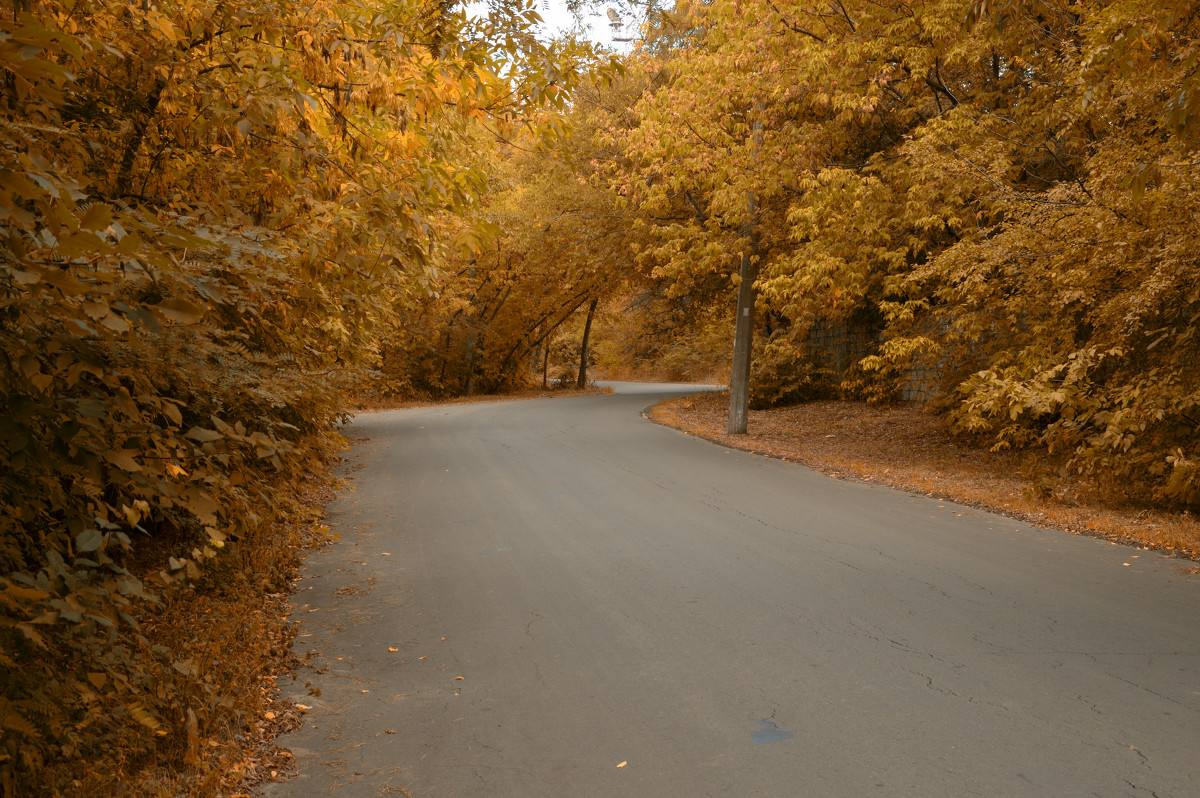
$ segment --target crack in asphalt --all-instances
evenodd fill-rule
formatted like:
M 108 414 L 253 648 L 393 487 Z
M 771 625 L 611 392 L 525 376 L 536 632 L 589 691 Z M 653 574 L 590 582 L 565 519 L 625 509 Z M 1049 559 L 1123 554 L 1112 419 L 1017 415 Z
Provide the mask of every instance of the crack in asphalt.
M 1127 779 L 1122 779 L 1131 789 L 1148 794 L 1152 798 L 1160 798 L 1157 792 L 1151 788 L 1142 787 Z
M 525 633 L 532 641 L 534 638 L 532 632 L 533 625 L 538 621 L 544 619 L 544 616 L 537 612 L 533 612 L 531 620 L 525 625 Z
M 1011 710 L 1007 707 L 995 702 L 985 701 L 974 696 L 961 694 L 952 689 L 938 685 L 932 676 L 923 672 L 905 668 L 904 671 L 918 677 L 926 682 L 925 687 L 939 694 L 966 701 L 969 703 L 1001 710 L 1008 714 Z
M 1183 702 L 1173 697 L 1154 690 L 1131 680 L 1102 666 L 1096 655 L 1083 654 L 1101 667 L 1101 672 L 1108 676 L 1139 690 L 1143 691 L 1158 698 L 1188 710 L 1194 713 L 1200 714 L 1200 708 Z

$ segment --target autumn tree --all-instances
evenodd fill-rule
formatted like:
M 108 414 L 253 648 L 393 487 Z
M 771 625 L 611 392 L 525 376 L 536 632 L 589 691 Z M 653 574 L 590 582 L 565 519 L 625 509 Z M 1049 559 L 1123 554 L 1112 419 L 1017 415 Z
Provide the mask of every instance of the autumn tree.
M 850 369 L 827 375 L 848 394 L 886 400 L 918 387 L 962 426 L 999 446 L 1039 445 L 1067 455 L 1066 469 L 1114 481 L 1133 496 L 1187 502 L 1199 499 L 1196 477 L 1196 268 L 1190 179 L 1196 167 L 1197 7 L 1193 2 L 1081 4 L 1070 0 L 912 4 L 850 0 L 732 3 L 679 4 L 643 57 L 656 77 L 637 106 L 637 124 L 614 130 L 613 141 L 629 158 L 616 189 L 648 214 L 653 242 L 639 255 L 684 292 L 703 275 L 730 280 L 743 254 L 758 261 L 758 328 L 766 336 L 756 380 L 778 397 L 801 396 L 786 384 L 810 382 L 831 358 L 813 333 L 856 326 L 867 343 Z
M 431 294 L 408 311 L 399 336 L 386 347 L 381 389 L 391 392 L 432 395 L 488 393 L 509 389 L 527 381 L 533 356 L 545 353 L 554 336 L 580 314 L 581 337 L 586 338 L 599 304 L 619 291 L 629 278 L 633 259 L 627 242 L 629 221 L 612 195 L 592 182 L 597 129 L 587 116 L 599 98 L 614 94 L 614 71 L 605 68 L 577 87 L 571 108 L 562 115 L 558 136 L 540 140 L 525 136 L 496 143 L 491 155 L 497 163 L 489 196 L 463 224 L 482 233 L 465 235 L 453 265 Z M 572 375 L 587 378 L 583 363 Z

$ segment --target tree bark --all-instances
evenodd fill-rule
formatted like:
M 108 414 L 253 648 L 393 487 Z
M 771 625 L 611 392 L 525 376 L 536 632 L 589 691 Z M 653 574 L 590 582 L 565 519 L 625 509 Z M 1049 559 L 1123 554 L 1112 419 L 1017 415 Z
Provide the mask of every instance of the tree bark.
M 465 396 L 473 396 L 475 387 L 474 382 L 474 364 L 478 334 L 478 330 L 472 319 L 472 327 L 468 333 L 468 337 L 466 343 L 466 377 L 464 389 Z
M 478 335 L 478 321 L 468 314 L 467 319 L 468 327 L 467 336 L 465 344 L 466 348 L 465 356 L 466 374 L 463 390 L 464 395 L 471 396 L 474 392 L 474 369 L 475 347 Z M 472 287 L 468 294 L 468 300 L 473 305 L 476 301 L 478 291 L 482 286 L 475 287 L 473 283 L 476 277 L 476 269 L 473 261 L 468 270 L 468 276 L 472 282 Z M 481 321 L 485 307 L 479 314 Z M 498 246 L 497 258 L 499 262 L 500 252 Z
M 166 82 L 160 77 L 156 79 L 150 92 L 143 103 L 143 107 L 135 120 L 126 145 L 118 171 L 115 183 L 114 195 L 119 198 L 128 195 L 134 165 L 147 131 L 157 111 Z
M 756 295 L 754 287 L 758 269 L 757 259 L 758 233 L 756 228 L 751 234 L 742 255 L 739 272 L 740 280 L 736 313 L 733 360 L 730 388 L 730 401 L 727 425 L 727 434 L 746 434 L 748 425 L 748 405 L 754 314 Z M 751 204 L 756 207 L 756 198 L 751 193 Z
M 577 380 L 577 388 L 582 389 L 586 387 L 587 381 L 587 372 L 588 350 L 589 338 L 595 311 L 597 307 L 598 299 L 593 298 L 589 306 L 582 339 L 580 361 Z
M 760 237 L 756 217 L 758 202 L 755 192 L 748 191 L 747 207 L 747 222 L 743 233 L 746 239 L 739 270 L 740 279 L 736 312 L 733 360 L 730 384 L 730 402 L 727 420 L 727 434 L 746 434 L 748 425 L 749 382 L 751 366 L 753 327 L 756 299 L 754 284 L 758 271 L 758 253 Z M 754 121 L 754 157 L 757 164 L 762 144 L 762 127 L 760 118 Z M 762 110 L 762 103 L 755 103 L 756 117 Z

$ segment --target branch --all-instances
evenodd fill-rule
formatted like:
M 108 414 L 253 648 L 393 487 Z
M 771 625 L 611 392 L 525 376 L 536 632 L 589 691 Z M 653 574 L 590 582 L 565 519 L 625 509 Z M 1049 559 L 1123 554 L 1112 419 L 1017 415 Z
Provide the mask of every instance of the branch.
M 592 291 L 593 286 L 588 286 L 583 292 L 575 294 L 567 303 L 569 307 L 555 323 L 551 325 L 537 338 L 527 342 L 526 338 L 532 333 L 536 331 L 543 322 L 553 317 L 555 312 L 551 311 L 543 315 L 536 324 L 531 326 L 531 330 L 521 337 L 513 346 L 503 360 L 499 368 L 502 373 L 507 368 L 513 357 L 524 345 L 526 351 L 542 342 L 577 309 L 588 299 Z
M 1055 201 L 1038 199 L 1015 191 L 1005 186 L 994 178 L 981 168 L 948 145 L 941 145 L 942 148 L 967 165 L 978 174 L 990 182 L 1002 192 L 1011 198 L 1042 205 L 1058 207 L 1088 207 L 1088 203 Z
M 120 163 L 114 188 L 115 196 L 124 196 L 129 191 L 133 165 L 140 150 L 148 127 L 156 112 L 161 99 L 161 95 L 168 81 L 159 75 L 145 100 L 138 116 L 135 120 Z
M 926 85 L 936 92 L 940 92 L 946 96 L 951 102 L 953 107 L 959 106 L 959 100 L 942 81 L 940 76 L 939 59 L 935 59 L 934 71 L 926 74 Z
M 721 148 L 713 144 L 696 131 L 689 121 L 685 118 L 681 117 L 681 118 L 685 125 L 699 140 L 715 150 L 720 150 Z
M 216 64 L 201 69 L 196 72 L 196 77 L 219 69 L 234 69 L 237 65 L 231 62 L 229 63 Z
M 696 211 L 697 217 L 700 222 L 703 223 L 707 221 L 707 217 L 695 199 L 694 199 L 689 190 L 684 189 L 683 193 Z
M 185 44 L 181 43 L 179 46 L 182 51 L 186 52 L 196 48 L 202 45 L 207 44 L 229 32 L 240 30 L 244 30 L 252 28 L 257 23 L 243 23 L 243 24 L 220 28 L 212 32 L 207 32 Z
M 768 0 L 770 6 L 780 18 L 784 25 L 794 32 L 802 34 L 810 37 L 821 43 L 826 43 L 824 38 L 791 22 L 780 10 L 773 0 Z
M 831 3 L 831 5 L 839 10 L 850 27 L 852 33 L 857 31 L 857 26 L 847 12 L 841 0 Z

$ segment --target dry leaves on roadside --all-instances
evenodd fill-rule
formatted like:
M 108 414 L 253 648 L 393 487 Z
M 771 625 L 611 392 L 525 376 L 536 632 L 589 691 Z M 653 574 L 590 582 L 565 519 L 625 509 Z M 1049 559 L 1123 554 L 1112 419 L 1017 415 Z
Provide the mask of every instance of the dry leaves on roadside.
M 1131 544 L 1147 546 L 1190 558 L 1200 558 L 1200 521 L 1185 513 L 1169 513 L 1148 508 L 1111 505 L 1103 490 L 1082 481 L 1057 479 L 1054 464 L 1033 451 L 993 452 L 970 445 L 970 441 L 954 433 L 945 420 L 916 406 L 878 407 L 861 402 L 826 401 L 750 412 L 747 436 L 725 434 L 728 393 L 712 393 L 674 399 L 656 405 L 650 412 L 651 419 L 721 444 L 803 464 L 837 478 L 872 481 L 916 493 L 940 497 L 997 512 L 1039 525 Z

